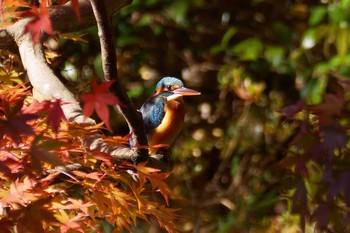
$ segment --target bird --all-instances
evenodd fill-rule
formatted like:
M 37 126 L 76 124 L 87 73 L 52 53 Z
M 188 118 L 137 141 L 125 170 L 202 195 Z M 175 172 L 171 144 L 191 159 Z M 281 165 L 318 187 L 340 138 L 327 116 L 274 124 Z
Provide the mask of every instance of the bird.
M 164 77 L 156 85 L 153 95 L 141 106 L 140 110 L 145 127 L 149 146 L 149 154 L 155 154 L 158 150 L 160 145 L 165 145 L 170 146 L 175 140 L 180 133 L 184 124 L 185 109 L 184 106 L 183 96 L 196 96 L 201 94 L 200 92 L 184 87 L 183 83 L 180 79 L 173 77 Z

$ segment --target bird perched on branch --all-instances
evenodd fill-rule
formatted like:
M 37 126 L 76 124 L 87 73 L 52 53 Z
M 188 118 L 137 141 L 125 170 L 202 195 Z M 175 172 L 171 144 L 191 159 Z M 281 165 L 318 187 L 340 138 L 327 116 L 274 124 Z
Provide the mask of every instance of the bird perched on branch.
M 148 99 L 142 106 L 140 110 L 142 114 L 143 119 L 146 129 L 148 141 L 150 148 L 150 154 L 156 153 L 158 149 L 156 145 L 165 145 L 170 146 L 178 136 L 183 126 L 185 111 L 184 107 L 183 96 L 193 96 L 200 95 L 201 93 L 185 87 L 182 81 L 173 77 L 163 77 L 157 84 L 153 96 Z

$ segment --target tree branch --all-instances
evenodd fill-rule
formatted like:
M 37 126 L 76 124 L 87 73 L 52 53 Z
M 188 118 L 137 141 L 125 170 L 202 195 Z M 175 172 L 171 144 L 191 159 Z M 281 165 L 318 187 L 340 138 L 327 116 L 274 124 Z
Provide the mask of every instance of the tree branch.
M 146 135 L 145 127 L 142 120 L 141 113 L 137 111 L 135 107 L 123 88 L 118 79 L 116 50 L 114 44 L 113 32 L 112 31 L 110 19 L 107 12 L 104 2 L 99 0 L 91 0 L 92 8 L 97 22 L 98 32 L 100 39 L 101 51 L 102 63 L 104 74 L 104 79 L 108 81 L 113 80 L 114 82 L 111 89 L 121 102 L 121 106 L 116 106 L 120 111 L 126 120 L 133 135 L 133 145 L 148 145 Z M 135 162 L 144 161 L 147 159 L 148 149 L 137 149 L 137 153 L 139 156 Z
M 67 119 L 80 123 L 96 124 L 93 120 L 82 115 L 82 110 L 79 104 L 75 99 L 73 94 L 63 85 L 50 68 L 46 62 L 41 43 L 38 43 L 34 45 L 30 34 L 28 33 L 24 34 L 25 27 L 30 19 L 25 18 L 6 28 L 6 35 L 10 36 L 12 40 L 18 48 L 23 65 L 27 73 L 30 82 L 36 92 L 44 99 L 60 99 L 65 102 L 68 102 L 62 108 Z M 109 153 L 116 158 L 121 159 L 135 160 L 136 155 L 135 151 L 129 148 L 115 147 L 109 147 L 102 139 L 100 135 L 96 134 L 93 138 L 83 138 L 82 142 L 88 149 L 93 150 L 97 149 L 104 152 Z M 66 8 L 58 9 L 58 11 L 53 11 L 53 15 L 71 15 L 75 17 L 75 15 L 71 8 Z M 109 15 L 116 13 L 112 11 L 112 9 L 116 10 L 121 8 L 121 5 L 131 1 L 125 0 L 123 1 L 118 1 L 119 3 L 110 8 Z M 67 25 L 67 19 L 62 20 L 58 18 L 51 23 L 59 29 L 61 24 Z M 82 1 L 84 4 L 80 5 L 85 9 L 86 1 Z M 91 7 L 90 8 L 90 17 L 93 18 Z M 63 9 L 67 9 L 70 13 L 64 13 Z M 106 0 L 105 1 L 110 2 L 110 0 Z M 73 26 L 68 29 L 71 30 Z M 72 21 L 77 22 L 77 20 Z
M 25 26 L 29 19 L 24 19 L 7 28 L 8 33 L 12 36 L 18 47 L 22 62 L 25 69 L 26 69 L 29 80 L 35 91 L 44 99 L 60 99 L 68 104 L 63 105 L 62 108 L 67 119 L 79 123 L 95 124 L 94 120 L 87 118 L 82 114 L 82 110 L 79 104 L 75 99 L 73 94 L 65 87 L 48 66 L 44 57 L 41 43 L 33 44 L 30 34 L 23 34 Z M 100 135 L 97 134 L 93 137 L 83 138 L 82 141 L 83 145 L 90 150 L 99 150 L 110 154 L 116 158 L 134 161 L 137 156 L 136 152 L 130 148 L 116 147 L 109 147 L 103 140 Z
M 95 25 L 95 20 L 90 2 L 87 0 L 79 0 L 79 6 L 81 18 L 80 21 L 78 21 L 75 13 L 69 2 L 61 6 L 53 6 L 48 8 L 50 16 L 51 24 L 54 30 L 61 33 L 65 33 L 82 30 Z M 108 7 L 106 13 L 109 17 L 113 15 L 119 11 L 123 7 L 130 4 L 133 0 L 102 0 Z M 0 49 L 6 49 L 13 50 L 17 47 L 11 36 L 7 32 L 7 28 L 2 28 L 4 29 L 0 29 Z
M 29 22 L 30 19 L 22 19 L 6 29 L 7 31 L 13 38 L 18 47 L 21 59 L 24 67 L 27 73 L 28 78 L 36 93 L 40 95 L 41 98 L 49 100 L 56 99 L 60 99 L 68 104 L 63 105 L 62 107 L 67 119 L 75 121 L 78 123 L 87 123 L 94 124 L 94 120 L 85 118 L 82 114 L 81 108 L 79 104 L 75 99 L 74 96 L 63 84 L 56 76 L 47 64 L 44 56 L 41 43 L 38 43 L 34 45 L 30 34 L 24 34 L 25 25 Z

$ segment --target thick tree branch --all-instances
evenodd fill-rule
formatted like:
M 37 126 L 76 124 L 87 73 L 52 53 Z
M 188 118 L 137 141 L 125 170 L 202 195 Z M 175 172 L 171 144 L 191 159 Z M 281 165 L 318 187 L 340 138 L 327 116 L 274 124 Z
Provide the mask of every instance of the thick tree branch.
M 6 28 L 7 33 L 12 39 L 18 48 L 23 65 L 27 73 L 29 80 L 32 85 L 34 90 L 44 99 L 60 99 L 63 101 L 69 103 L 62 106 L 64 112 L 67 119 L 80 123 L 87 123 L 92 124 L 96 123 L 92 119 L 84 117 L 82 113 L 82 110 L 79 104 L 75 99 L 73 94 L 67 89 L 55 75 L 46 62 L 43 52 L 41 42 L 34 45 L 30 33 L 24 34 L 25 25 L 26 25 L 30 19 L 23 19 Z M 109 147 L 101 138 L 101 136 L 96 134 L 94 138 L 83 138 L 82 142 L 88 149 L 93 150 L 97 149 L 104 152 L 109 153 L 113 156 L 119 159 L 124 159 L 133 160 L 136 156 L 135 151 L 129 148 L 113 147 Z M 61 25 L 61 23 L 57 24 L 53 20 L 52 25 Z M 122 6 L 119 4 L 115 9 L 118 9 Z M 68 22 L 65 20 L 60 19 L 61 22 Z M 74 15 L 73 11 L 69 8 L 72 15 Z M 130 1 L 120 1 L 125 3 Z M 93 15 L 91 10 L 89 15 Z M 64 15 L 61 10 L 62 15 Z
M 82 111 L 79 103 L 75 100 L 74 96 L 60 81 L 49 67 L 46 62 L 42 49 L 41 42 L 34 45 L 30 34 L 24 34 L 24 28 L 30 19 L 24 19 L 19 21 L 7 28 L 7 31 L 13 38 L 18 47 L 21 59 L 29 80 L 35 91 L 41 98 L 50 100 L 53 99 L 60 99 L 63 101 L 69 103 L 62 106 L 67 119 L 76 121 L 78 123 L 94 123 L 93 119 L 87 119 L 82 115 Z
M 118 79 L 117 67 L 116 66 L 117 60 L 112 29 L 111 26 L 110 18 L 107 13 L 106 7 L 103 1 L 97 0 L 91 0 L 91 3 L 96 20 L 100 39 L 101 50 L 102 64 L 104 73 L 104 77 L 106 81 L 113 80 L 114 82 L 112 88 L 113 93 L 116 95 L 121 102 L 121 105 L 117 107 L 123 115 L 127 122 L 131 131 L 133 132 L 133 145 L 148 145 L 144 126 L 140 112 L 138 112 L 130 99 L 127 95 L 121 84 Z M 135 162 L 143 161 L 146 160 L 148 152 L 146 149 L 136 149 L 139 156 Z
M 89 0 L 79 0 L 79 3 L 81 19 L 82 20 L 78 21 L 75 13 L 69 2 L 62 6 L 54 6 L 48 8 L 50 15 L 51 23 L 54 30 L 62 33 L 66 33 L 70 32 L 79 31 L 95 25 L 96 21 L 92 11 L 91 5 Z M 123 7 L 130 4 L 133 0 L 102 0 L 108 7 L 106 14 L 109 16 L 111 16 L 117 12 Z M 0 49 L 15 49 L 16 45 L 11 36 L 7 32 L 7 28 L 2 28 L 4 29 L 0 29 Z
M 41 43 L 38 43 L 34 46 L 30 35 L 22 33 L 26 24 L 29 19 L 25 19 L 18 22 L 7 29 L 10 35 L 12 35 L 15 41 L 18 46 L 23 65 L 27 72 L 28 78 L 34 89 L 39 94 L 41 98 L 48 99 L 60 99 L 65 102 L 68 102 L 62 108 L 67 119 L 80 123 L 95 124 L 94 120 L 87 118 L 82 114 L 82 110 L 79 104 L 75 99 L 73 95 L 61 82 L 55 75 L 47 64 L 43 53 Z M 135 151 L 129 148 L 117 147 L 109 147 L 103 140 L 100 135 L 96 134 L 95 137 L 82 138 L 82 142 L 87 149 L 92 150 L 99 150 L 110 154 L 117 159 L 125 159 L 133 161 L 137 154 Z

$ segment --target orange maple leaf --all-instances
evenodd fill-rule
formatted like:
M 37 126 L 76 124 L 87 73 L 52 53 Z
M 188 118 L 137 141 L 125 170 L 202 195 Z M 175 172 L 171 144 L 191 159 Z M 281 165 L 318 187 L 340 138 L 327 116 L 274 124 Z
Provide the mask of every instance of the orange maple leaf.
M 47 112 L 47 121 L 48 125 L 52 127 L 53 131 L 56 133 L 58 133 L 60 126 L 61 121 L 67 121 L 62 108 L 61 107 L 62 105 L 67 104 L 67 102 L 63 102 L 59 99 L 54 100 L 56 101 L 46 100 L 42 102 L 39 102 L 35 100 L 28 106 L 23 109 L 23 113 L 28 114 L 36 114 L 42 111 Z
M 25 163 L 19 159 L 12 153 L 8 151 L 1 150 L 0 153 L 0 173 L 3 173 L 1 174 L 8 177 L 12 177 L 12 174 L 15 173 L 19 172 L 20 170 L 24 169 L 25 165 Z
M 62 166 L 63 164 L 59 157 L 53 152 L 50 152 L 54 149 L 55 149 L 59 148 L 62 144 L 62 143 L 55 140 L 49 140 L 42 142 L 41 143 L 42 136 L 40 135 L 36 137 L 32 143 L 29 154 L 31 162 L 32 168 L 38 172 L 41 172 L 41 166 L 42 162 L 43 162 L 56 166 Z
M 87 173 L 76 170 L 77 171 L 72 171 L 73 174 L 79 177 L 82 177 L 83 179 L 87 179 L 100 180 L 103 175 L 102 173 L 98 172 Z
M 143 163 L 140 163 L 136 165 L 130 165 L 133 167 L 137 169 L 140 186 L 140 188 L 144 186 L 146 180 L 149 180 L 152 186 L 155 190 L 159 191 L 164 198 L 168 206 L 169 204 L 169 195 L 174 197 L 175 196 L 179 197 L 173 192 L 165 181 L 172 173 L 173 172 L 160 172 L 160 170 L 146 166 L 147 162 Z
M 31 33 L 33 42 L 33 44 L 36 44 L 39 40 L 42 33 L 43 32 L 44 32 L 50 35 L 54 35 L 53 28 L 52 30 L 51 22 L 49 17 L 49 13 L 47 7 L 47 1 L 45 0 L 40 4 L 40 6 L 39 10 L 36 6 L 32 6 L 31 10 L 23 12 L 21 15 L 23 17 L 27 17 L 32 18 L 27 24 L 25 28 L 25 33 Z
M 89 214 L 89 207 L 94 206 L 94 203 L 90 201 L 84 203 L 82 199 L 80 199 L 68 198 L 68 199 L 70 203 L 65 204 L 55 203 L 54 208 L 55 209 L 60 210 L 58 209 L 73 210 L 81 210 L 87 217 Z
M 109 154 L 104 152 L 102 152 L 95 150 L 94 153 L 91 153 L 91 157 L 97 160 L 99 160 L 105 162 L 108 167 L 112 167 L 113 165 L 112 161 L 115 159 Z
M 69 219 L 60 226 L 60 230 L 61 232 L 65 232 L 76 231 L 84 233 L 85 232 L 82 226 L 82 223 L 84 223 L 84 219 L 87 218 L 83 215 L 79 214 L 74 217 L 70 219 Z
M 98 85 L 96 79 L 93 79 L 91 83 L 91 92 L 89 93 L 83 94 L 81 97 L 85 103 L 83 110 L 83 114 L 87 117 L 90 117 L 94 111 L 96 112 L 98 116 L 105 124 L 111 132 L 111 128 L 109 122 L 109 114 L 108 105 L 112 106 L 121 103 L 118 98 L 108 91 L 113 83 L 113 81 L 111 81 L 105 82 L 100 85 Z

